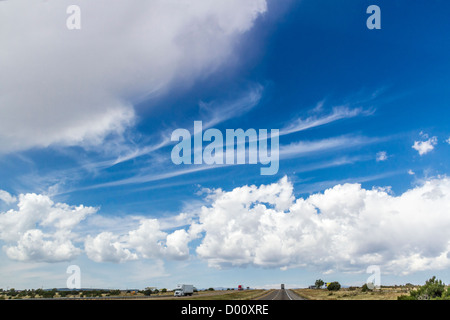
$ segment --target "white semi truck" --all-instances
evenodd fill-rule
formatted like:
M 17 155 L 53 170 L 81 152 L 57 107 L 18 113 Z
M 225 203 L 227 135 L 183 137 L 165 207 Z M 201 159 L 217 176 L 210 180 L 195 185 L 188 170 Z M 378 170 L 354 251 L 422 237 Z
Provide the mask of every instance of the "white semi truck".
M 194 288 L 193 285 L 181 284 L 183 285 L 178 285 L 174 292 L 174 296 L 191 296 L 193 293 Z

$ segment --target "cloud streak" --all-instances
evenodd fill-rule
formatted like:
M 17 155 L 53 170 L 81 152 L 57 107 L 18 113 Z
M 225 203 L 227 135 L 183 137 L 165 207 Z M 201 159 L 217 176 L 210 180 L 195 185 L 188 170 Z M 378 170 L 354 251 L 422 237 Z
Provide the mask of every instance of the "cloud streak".
M 318 117 L 319 116 L 312 116 L 305 119 L 299 118 L 293 121 L 285 127 L 280 130 L 280 135 L 285 135 L 302 131 L 321 126 L 344 119 L 347 119 L 362 115 L 369 115 L 373 113 L 373 112 L 365 110 L 362 108 L 356 108 L 352 109 L 346 106 L 341 106 L 339 107 L 334 107 L 331 113 L 327 115 Z
M 280 148 L 280 159 L 286 159 L 300 157 L 316 153 L 333 151 L 341 149 L 346 149 L 350 148 L 379 142 L 388 138 L 373 138 L 358 136 L 342 136 L 338 137 L 329 138 L 315 141 L 301 141 L 282 146 Z

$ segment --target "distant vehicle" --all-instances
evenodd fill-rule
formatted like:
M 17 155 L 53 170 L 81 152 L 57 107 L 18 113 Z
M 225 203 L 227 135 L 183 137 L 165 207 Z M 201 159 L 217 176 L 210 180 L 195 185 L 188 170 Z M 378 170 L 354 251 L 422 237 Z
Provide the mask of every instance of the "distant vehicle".
M 174 292 L 174 296 L 191 296 L 193 293 L 194 288 L 193 285 L 181 284 L 183 285 L 178 285 Z
M 283 284 L 281 284 L 281 289 L 284 290 L 285 289 L 285 285 Z
M 244 290 L 243 289 L 242 285 L 238 285 L 238 291 Z

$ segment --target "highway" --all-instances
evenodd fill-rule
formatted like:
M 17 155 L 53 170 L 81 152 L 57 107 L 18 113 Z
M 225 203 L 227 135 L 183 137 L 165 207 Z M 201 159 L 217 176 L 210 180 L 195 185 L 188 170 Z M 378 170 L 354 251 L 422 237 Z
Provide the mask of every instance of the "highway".
M 279 290 L 275 290 L 267 295 L 263 296 L 256 300 L 306 300 L 306 299 L 299 296 L 292 291 L 288 289 L 281 289 Z

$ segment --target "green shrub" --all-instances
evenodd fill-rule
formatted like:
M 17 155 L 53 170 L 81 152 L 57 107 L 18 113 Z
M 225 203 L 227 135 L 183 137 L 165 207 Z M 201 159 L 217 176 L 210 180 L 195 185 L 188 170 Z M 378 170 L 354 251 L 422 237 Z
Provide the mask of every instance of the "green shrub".
M 371 290 L 367 284 L 366 282 L 362 287 L 362 292 L 372 291 L 372 288 Z
M 398 300 L 433 300 L 450 299 L 450 292 L 448 288 L 445 292 L 445 285 L 442 281 L 437 279 L 434 275 L 433 277 L 426 281 L 425 285 L 421 286 L 419 289 L 411 291 L 409 296 L 402 296 L 398 297 Z
M 340 282 L 330 282 L 332 283 L 328 284 L 327 289 L 330 291 L 336 291 L 340 290 L 341 286 L 339 283 Z
M 324 281 L 321 279 L 319 279 L 315 281 L 315 286 L 316 288 L 320 288 L 324 285 Z

